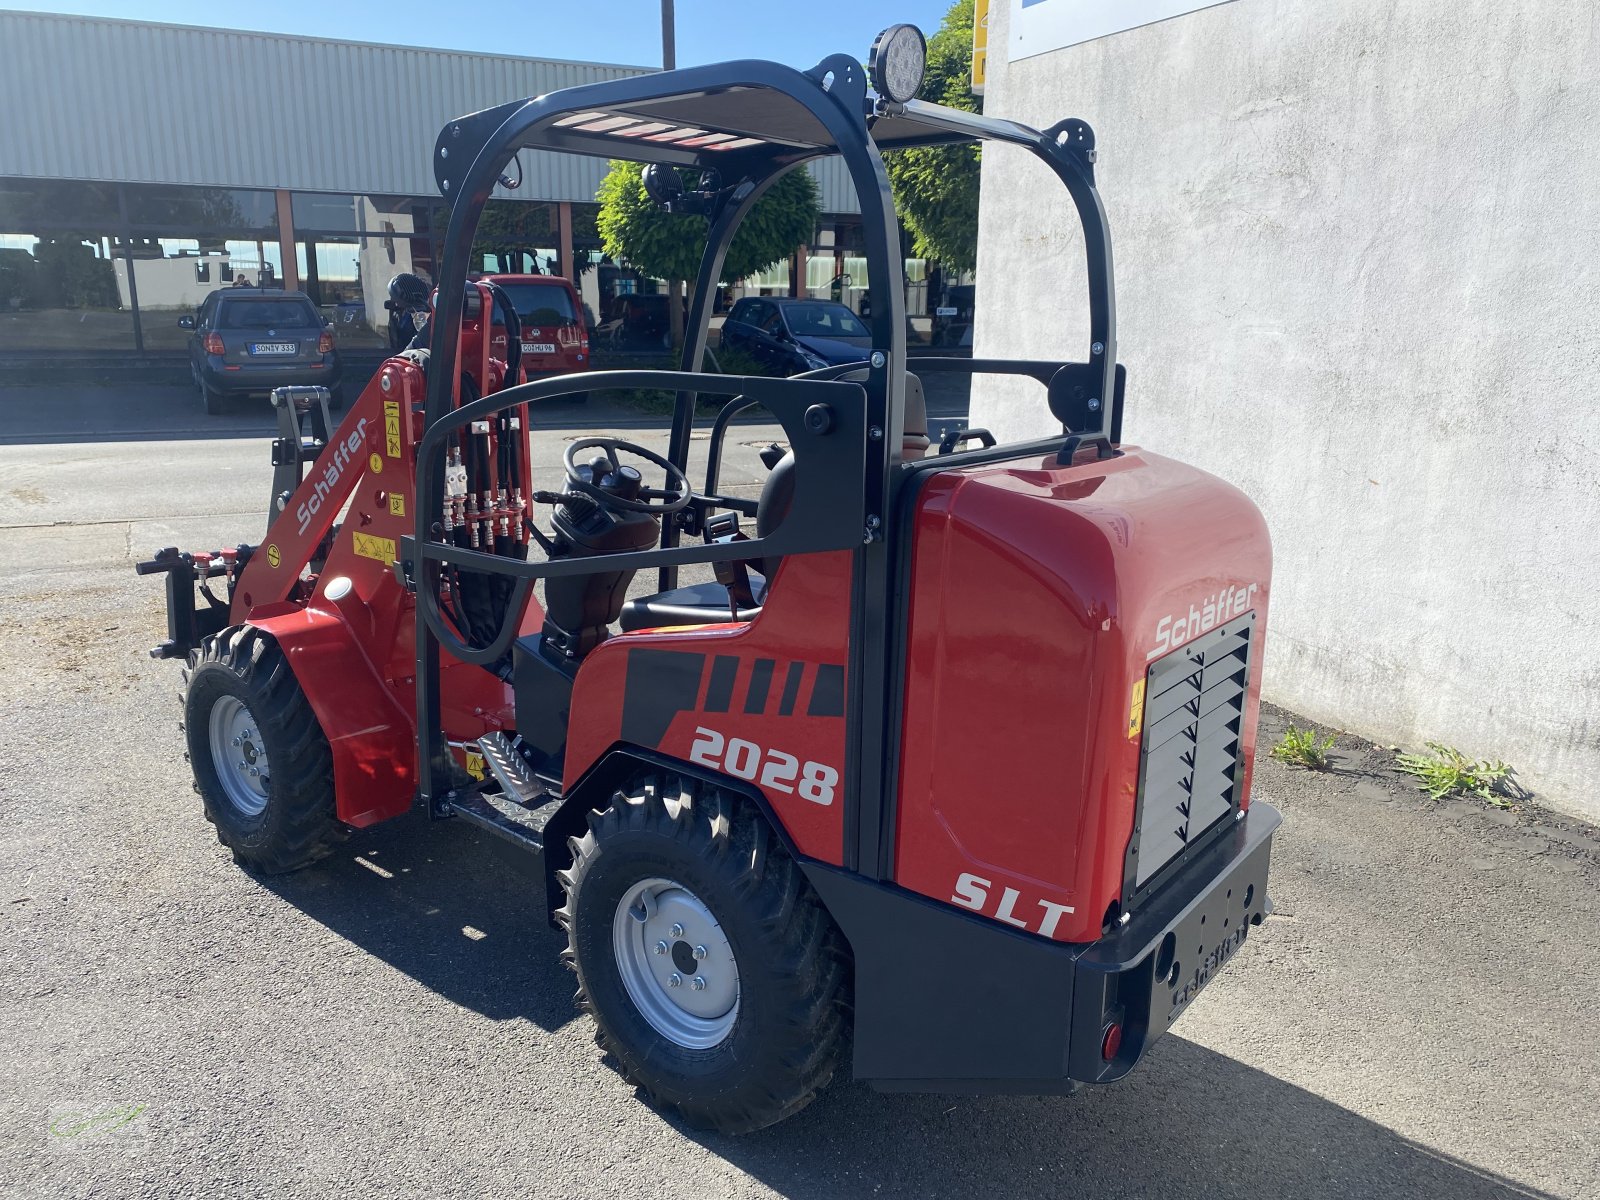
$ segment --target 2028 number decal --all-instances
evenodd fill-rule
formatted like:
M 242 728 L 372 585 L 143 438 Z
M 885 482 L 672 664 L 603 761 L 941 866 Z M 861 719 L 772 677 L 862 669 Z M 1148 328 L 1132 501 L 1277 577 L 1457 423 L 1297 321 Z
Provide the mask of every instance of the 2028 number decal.
M 742 779 L 758 781 L 761 787 L 786 794 L 797 794 L 803 799 L 824 806 L 834 803 L 839 774 L 835 767 L 812 761 L 803 762 L 792 755 L 778 750 L 764 749 L 749 741 L 738 738 L 726 739 L 720 732 L 697 726 L 689 757 L 691 761 Z

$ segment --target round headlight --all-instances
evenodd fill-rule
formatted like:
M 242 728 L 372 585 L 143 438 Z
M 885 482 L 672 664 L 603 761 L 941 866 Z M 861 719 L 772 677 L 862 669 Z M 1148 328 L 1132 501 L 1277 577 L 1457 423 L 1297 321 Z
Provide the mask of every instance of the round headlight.
M 902 104 L 915 97 L 922 83 L 926 64 L 926 44 L 924 36 L 918 28 L 909 24 L 898 24 L 885 29 L 874 42 L 869 61 L 869 74 L 875 90 L 881 95 Z

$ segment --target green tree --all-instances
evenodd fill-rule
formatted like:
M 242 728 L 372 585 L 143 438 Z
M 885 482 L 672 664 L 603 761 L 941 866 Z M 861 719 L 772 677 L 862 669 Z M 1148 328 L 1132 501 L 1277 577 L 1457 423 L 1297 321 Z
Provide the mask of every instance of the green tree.
M 696 277 L 706 244 L 708 220 L 702 215 L 665 212 L 648 199 L 641 180 L 641 163 L 614 160 L 596 196 L 600 203 L 597 226 L 603 249 L 614 259 L 624 260 L 646 275 L 668 281 L 671 334 L 674 346 L 683 343 L 682 281 Z M 727 253 L 720 281 L 730 283 L 769 268 L 812 239 L 821 207 L 816 185 L 807 171 L 798 168 L 781 177 L 757 202 L 741 224 Z M 694 187 L 696 176 L 683 172 L 686 189 Z
M 977 144 L 912 148 L 883 155 L 903 226 L 910 234 L 915 252 L 959 271 L 975 268 L 981 153 Z M 974 0 L 959 0 L 949 8 L 937 33 L 929 40 L 926 72 L 919 98 L 970 112 L 982 112 L 981 98 L 970 91 L 974 16 Z

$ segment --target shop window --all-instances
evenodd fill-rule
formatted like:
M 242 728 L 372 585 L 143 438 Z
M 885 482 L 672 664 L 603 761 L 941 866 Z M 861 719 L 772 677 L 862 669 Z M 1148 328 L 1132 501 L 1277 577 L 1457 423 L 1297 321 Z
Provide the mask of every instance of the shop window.
M 341 348 L 385 349 L 388 345 L 388 313 L 384 306 L 389 282 L 399 272 L 430 276 L 412 256 L 416 238 L 396 236 L 377 235 L 365 237 L 322 234 L 300 239 L 296 245 L 296 261 L 302 288 L 318 307 Z
M 24 232 L 0 223 L 0 352 L 53 351 L 66 354 L 89 350 L 133 350 L 135 342 L 125 258 L 118 252 L 113 234 Z
M 125 192 L 129 223 L 135 227 L 144 227 L 186 236 L 212 231 L 275 234 L 278 227 L 275 195 L 272 191 L 259 190 L 157 185 L 125 185 Z
M 494 200 L 485 205 L 474 240 L 471 259 L 474 269 L 487 273 L 562 274 L 558 248 L 559 238 L 553 205 L 540 202 Z
M 136 235 L 128 245 L 137 292 L 141 333 L 146 351 L 175 351 L 187 345 L 187 333 L 176 324 L 182 316 L 194 314 L 207 298 L 223 288 L 234 286 L 280 287 L 282 278 L 279 244 L 275 236 L 252 236 L 242 231 L 238 237 L 225 235 L 175 236 Z
M 395 196 L 296 193 L 291 197 L 296 237 L 296 260 L 301 286 L 332 326 L 336 340 L 344 348 L 382 349 L 388 346 L 388 311 L 384 308 L 389 281 L 402 271 L 430 280 L 435 274 L 429 227 L 447 220 L 449 213 L 435 202 Z
M 113 229 L 120 225 L 121 217 L 116 185 L 71 181 L 0 178 L 0 230 L 73 227 Z
M 357 214 L 357 196 L 345 194 L 297 193 L 291 197 L 293 223 L 297 233 L 312 231 L 335 233 L 358 231 Z

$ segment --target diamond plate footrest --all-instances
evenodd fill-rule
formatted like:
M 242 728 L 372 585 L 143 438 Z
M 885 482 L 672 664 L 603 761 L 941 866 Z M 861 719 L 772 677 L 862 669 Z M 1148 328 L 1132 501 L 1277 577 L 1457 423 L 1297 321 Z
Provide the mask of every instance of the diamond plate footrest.
M 478 741 L 478 747 L 492 776 L 499 785 L 504 795 L 519 805 L 530 808 L 544 802 L 548 797 L 545 788 L 528 767 L 505 734 L 497 731 L 486 735 Z

